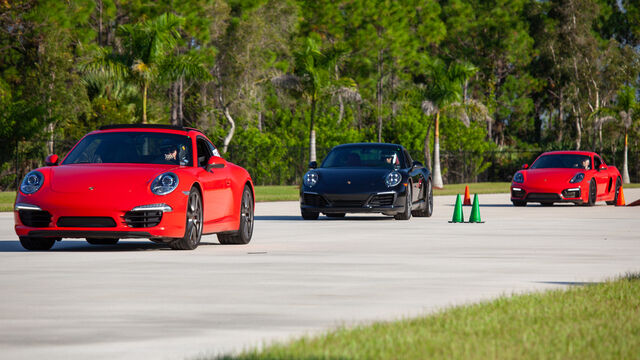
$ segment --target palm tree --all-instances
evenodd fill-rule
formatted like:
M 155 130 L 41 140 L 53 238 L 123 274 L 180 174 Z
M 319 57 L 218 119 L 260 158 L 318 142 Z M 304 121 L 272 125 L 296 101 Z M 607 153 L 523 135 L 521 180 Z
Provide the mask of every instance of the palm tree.
M 424 90 L 424 97 L 426 98 L 421 105 L 423 112 L 428 116 L 435 115 L 434 145 L 433 188 L 442 188 L 443 184 L 440 163 L 439 128 L 439 122 L 441 113 L 446 112 L 458 118 L 467 126 L 469 125 L 469 113 L 482 116 L 482 120 L 488 119 L 488 113 L 485 106 L 478 101 L 470 99 L 465 99 L 463 90 L 469 78 L 475 74 L 478 70 L 475 66 L 467 63 L 451 63 L 448 67 L 441 60 L 435 60 L 428 66 L 428 76 L 430 80 Z M 428 144 L 428 139 L 425 139 L 425 144 Z
M 619 116 L 624 129 L 624 144 L 623 179 L 623 184 L 629 184 L 630 180 L 628 168 L 628 132 L 633 123 L 637 110 L 638 105 L 636 101 L 636 89 L 630 86 L 623 86 L 618 94 L 617 101 L 617 105 L 619 112 Z
M 133 24 L 121 25 L 118 29 L 116 34 L 122 41 L 122 52 L 118 53 L 102 48 L 83 66 L 83 70 L 90 75 L 103 75 L 116 81 L 122 80 L 135 84 L 138 88 L 142 97 L 142 123 L 147 123 L 147 108 L 148 90 L 152 83 L 162 80 L 175 79 L 182 77 L 206 77 L 208 73 L 197 56 L 176 56 L 171 54 L 178 45 L 181 38 L 179 30 L 184 22 L 183 18 L 167 13 L 156 18 Z

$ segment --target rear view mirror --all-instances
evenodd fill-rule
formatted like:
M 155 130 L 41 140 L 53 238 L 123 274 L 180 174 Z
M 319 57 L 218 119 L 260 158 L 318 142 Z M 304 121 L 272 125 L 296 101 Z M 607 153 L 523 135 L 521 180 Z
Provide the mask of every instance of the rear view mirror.
M 56 154 L 52 154 L 46 157 L 45 162 L 46 166 L 54 166 L 58 165 L 58 161 L 59 159 L 57 155 Z
M 317 162 L 315 161 L 310 161 L 309 164 L 309 168 L 312 169 L 316 169 L 317 167 Z
M 522 167 L 522 169 L 528 169 L 529 165 L 528 164 L 524 164 Z
M 215 169 L 224 168 L 225 167 L 227 163 L 225 159 L 221 157 L 215 156 L 211 156 L 207 162 L 206 171 L 212 171 L 210 170 Z

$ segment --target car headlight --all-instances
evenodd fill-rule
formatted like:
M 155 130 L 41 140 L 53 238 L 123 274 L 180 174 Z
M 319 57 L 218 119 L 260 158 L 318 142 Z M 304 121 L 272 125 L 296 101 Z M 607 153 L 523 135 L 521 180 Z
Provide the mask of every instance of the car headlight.
M 400 173 L 396 171 L 393 171 L 386 175 L 385 179 L 385 183 L 387 187 L 393 187 L 397 185 L 402 181 L 402 177 Z
M 21 184 L 20 189 L 22 193 L 27 194 L 32 194 L 40 189 L 44 181 L 44 177 L 42 173 L 38 171 L 31 171 L 26 175 Z
M 570 181 L 570 183 L 578 183 L 583 181 L 584 179 L 584 173 L 578 173 L 573 176 L 573 177 Z
M 317 172 L 313 171 L 308 171 L 304 176 L 303 182 L 305 186 L 312 187 L 316 185 L 318 181 L 319 178 Z
M 177 175 L 171 172 L 167 172 L 160 175 L 156 177 L 153 181 L 151 185 L 151 190 L 153 194 L 160 195 L 166 195 L 170 193 L 176 189 L 179 183 L 179 180 Z
M 523 183 L 524 181 L 524 177 L 522 173 L 521 172 L 517 172 L 514 176 L 513 178 L 513 182 L 518 183 Z

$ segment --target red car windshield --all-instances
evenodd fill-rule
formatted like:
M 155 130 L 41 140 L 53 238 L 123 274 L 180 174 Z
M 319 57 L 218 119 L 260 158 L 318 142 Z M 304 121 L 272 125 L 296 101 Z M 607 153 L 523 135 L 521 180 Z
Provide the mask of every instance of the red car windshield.
M 127 163 L 181 165 L 188 166 L 193 165 L 191 139 L 185 135 L 154 132 L 109 132 L 95 134 L 87 136 L 80 142 L 64 160 L 63 164 L 102 163 Z
M 553 154 L 551 155 L 544 155 L 539 158 L 531 165 L 530 169 L 564 168 L 572 168 L 586 170 L 590 170 L 592 167 L 590 156 L 586 155 L 570 154 Z

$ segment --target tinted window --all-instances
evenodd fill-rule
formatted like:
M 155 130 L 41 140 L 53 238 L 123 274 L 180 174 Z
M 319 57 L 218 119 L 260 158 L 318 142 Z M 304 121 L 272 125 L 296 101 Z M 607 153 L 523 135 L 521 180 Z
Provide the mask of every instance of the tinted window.
M 198 166 L 202 167 L 206 167 L 207 163 L 209 159 L 212 155 L 212 153 L 209 146 L 207 141 L 203 138 L 198 136 L 197 141 Z
M 539 158 L 531 165 L 531 169 L 560 168 L 572 168 L 588 170 L 592 168 L 591 165 L 590 157 L 586 155 L 568 154 L 554 154 L 552 155 L 544 155 Z
M 150 132 L 110 132 L 86 136 L 72 151 L 66 158 L 63 164 L 97 163 L 131 163 L 154 164 L 192 165 L 192 150 L 190 138 L 184 135 Z
M 333 149 L 326 157 L 321 166 L 323 168 L 352 167 L 364 167 L 387 168 L 391 169 L 396 168 L 400 168 L 404 161 L 401 147 L 386 147 L 366 146 L 361 147 L 351 146 L 347 147 L 341 147 Z

